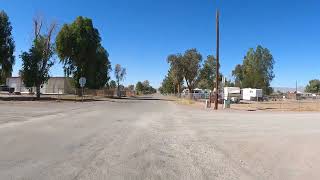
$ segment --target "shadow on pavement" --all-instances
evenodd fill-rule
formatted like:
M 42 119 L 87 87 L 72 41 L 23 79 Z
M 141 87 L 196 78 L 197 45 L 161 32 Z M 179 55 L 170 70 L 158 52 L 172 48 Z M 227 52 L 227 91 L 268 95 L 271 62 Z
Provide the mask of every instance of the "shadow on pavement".
M 81 98 L 77 99 L 68 99 L 52 97 L 42 97 L 39 99 L 35 98 L 37 97 L 19 96 L 10 96 L 6 97 L 0 97 L 0 101 L 62 101 L 83 102 L 105 101 L 115 100 L 122 101 L 120 100 L 135 101 L 175 101 L 171 99 L 162 98 L 158 98 L 149 96 L 137 97 L 124 97 L 120 98 L 116 97 L 100 98 L 94 99 L 96 98 L 91 98 L 82 100 Z
M 120 98 L 116 97 L 110 98 L 108 99 L 124 100 L 128 100 L 131 101 L 129 100 L 140 101 L 175 101 L 175 100 L 163 98 L 154 97 L 150 96 L 143 96 L 139 97 L 124 97 Z

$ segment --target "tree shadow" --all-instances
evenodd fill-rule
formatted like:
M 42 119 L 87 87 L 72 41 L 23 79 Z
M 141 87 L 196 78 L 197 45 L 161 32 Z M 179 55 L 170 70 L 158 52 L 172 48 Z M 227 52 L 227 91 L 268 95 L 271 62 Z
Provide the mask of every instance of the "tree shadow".
M 137 101 L 175 101 L 175 100 L 163 98 L 158 98 L 150 96 L 143 96 L 139 97 L 135 96 L 136 97 L 120 97 L 122 98 L 116 97 L 111 97 L 110 99 L 122 100 Z

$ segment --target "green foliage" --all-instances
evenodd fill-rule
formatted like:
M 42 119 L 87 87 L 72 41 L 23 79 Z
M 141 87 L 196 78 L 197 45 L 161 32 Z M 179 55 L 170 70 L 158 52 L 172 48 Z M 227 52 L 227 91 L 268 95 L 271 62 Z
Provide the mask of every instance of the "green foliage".
M 174 55 L 170 55 L 167 60 L 170 65 L 170 72 L 168 76 L 172 79 L 175 85 L 181 85 L 184 78 L 190 91 L 195 87 L 199 73 L 200 68 L 200 64 L 202 60 L 202 55 L 195 49 L 188 49 L 183 55 L 179 54 Z
M 175 90 L 174 83 L 173 79 L 169 76 L 166 76 L 163 81 L 161 87 L 159 89 L 161 94 L 167 94 L 176 93 L 174 92 Z
M 200 68 L 200 64 L 202 60 L 202 55 L 195 49 L 190 49 L 185 52 L 183 58 L 184 77 L 188 88 L 191 91 L 195 88 L 197 77 L 199 73 Z
M 263 89 L 264 93 L 269 94 L 273 93 L 272 92 L 272 88 L 270 86 L 271 81 L 273 80 L 275 76 L 273 70 L 274 65 L 275 61 L 274 61 L 273 57 L 268 49 L 261 46 L 257 46 L 256 50 L 252 49 L 252 48 L 249 50 L 244 58 L 243 63 L 242 65 L 237 65 L 232 73 L 235 78 L 235 84 L 236 86 L 240 86 L 242 88 L 259 88 Z
M 49 71 L 50 67 L 52 67 L 54 63 L 51 59 L 53 55 L 53 51 L 54 52 L 52 48 L 49 49 L 49 54 L 43 52 L 45 52 L 47 47 L 46 48 L 47 39 L 43 36 L 39 36 L 39 37 L 35 39 L 31 48 L 28 52 L 23 52 L 20 56 L 23 62 L 21 71 L 22 78 L 26 87 L 36 87 L 41 85 L 45 83 L 49 78 Z
M 142 82 L 138 81 L 140 82 L 137 82 L 136 87 L 137 88 L 135 88 L 137 93 L 140 94 L 143 92 L 143 86 Z
M 238 64 L 232 72 L 232 74 L 235 78 L 235 86 L 238 87 L 243 87 L 242 84 L 242 82 L 244 78 L 243 70 L 242 65 Z
M 78 79 L 83 76 L 86 77 L 87 81 L 86 87 L 96 89 L 100 88 L 106 85 L 109 79 L 109 72 L 111 69 L 111 67 L 109 59 L 109 55 L 106 50 L 102 47 L 101 43 L 101 39 L 98 30 L 94 27 L 91 19 L 79 16 L 72 24 L 66 24 L 63 26 L 56 39 L 56 45 L 57 53 L 62 62 L 64 66 L 64 71 L 66 76 L 72 75 L 79 88 Z
M 230 80 L 226 80 L 225 83 L 225 85 L 223 86 L 228 87 L 236 87 L 234 82 L 233 82 Z
M 215 86 L 216 76 L 216 60 L 213 55 L 209 55 L 205 61 L 200 71 L 198 78 L 198 82 L 197 84 L 198 88 L 203 89 L 208 89 L 213 90 Z M 222 79 L 222 75 L 221 72 L 219 76 L 220 82 Z
M 151 86 L 149 81 L 147 80 L 146 80 L 142 82 L 139 81 L 136 85 L 136 92 L 139 94 L 152 94 L 156 93 L 156 89 Z
M 183 57 L 181 54 L 178 54 L 174 55 L 169 55 L 167 59 L 167 61 L 170 65 L 170 69 L 168 75 L 173 82 L 174 86 L 174 89 L 177 89 L 179 93 L 180 92 L 181 84 L 183 83 L 184 77 L 184 72 Z
M 46 34 L 42 33 L 42 21 L 39 19 L 34 19 L 34 27 L 35 35 L 32 46 L 28 52 L 22 52 L 21 58 L 23 62 L 22 64 L 21 75 L 25 85 L 28 87 L 36 87 L 37 98 L 40 98 L 40 86 L 44 84 L 49 78 L 49 71 L 51 67 L 52 67 L 54 63 L 52 59 L 54 52 L 53 43 L 52 45 L 51 39 L 54 29 L 55 31 L 56 24 L 54 23 L 49 27 Z
M 316 79 L 309 81 L 309 84 L 306 86 L 305 91 L 309 93 L 320 93 L 320 80 Z
M 109 88 L 110 86 L 110 89 L 114 89 L 117 88 L 117 84 L 116 81 L 112 80 L 110 82 Z
M 12 72 L 14 63 L 15 63 L 15 58 L 13 54 L 15 49 L 14 41 L 12 35 L 12 28 L 11 24 L 7 15 L 4 11 L 1 11 L 0 14 L 0 84 L 4 83 L 5 82 L 7 77 L 10 77 Z

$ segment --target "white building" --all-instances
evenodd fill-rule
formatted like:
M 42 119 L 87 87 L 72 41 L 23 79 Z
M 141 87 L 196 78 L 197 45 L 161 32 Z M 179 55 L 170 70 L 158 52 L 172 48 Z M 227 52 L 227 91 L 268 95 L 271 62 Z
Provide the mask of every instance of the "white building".
M 230 100 L 230 99 L 234 102 L 238 102 L 240 100 L 241 94 L 241 89 L 238 87 L 224 87 L 223 96 L 225 101 L 226 100 Z
M 74 93 L 74 89 L 72 86 L 72 82 L 71 84 L 72 79 L 67 77 L 53 77 L 49 78 L 48 82 L 41 86 L 40 92 L 43 94 L 69 94 Z M 6 85 L 10 87 L 16 89 L 13 91 L 20 93 L 29 93 L 30 87 L 25 87 L 25 86 L 21 78 L 22 77 L 11 77 L 6 79 Z M 33 86 L 33 92 L 35 92 L 35 88 Z
M 242 98 L 244 100 L 252 101 L 255 100 L 259 99 L 263 97 L 263 91 L 264 90 L 260 89 L 245 88 L 241 90 Z

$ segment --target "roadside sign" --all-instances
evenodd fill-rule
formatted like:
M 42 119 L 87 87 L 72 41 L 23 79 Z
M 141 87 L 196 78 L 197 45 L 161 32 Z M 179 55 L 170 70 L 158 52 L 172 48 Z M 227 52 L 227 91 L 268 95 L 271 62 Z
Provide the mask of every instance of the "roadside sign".
M 86 78 L 85 77 L 81 77 L 79 80 L 80 87 L 84 88 L 83 87 L 85 86 L 86 82 Z

